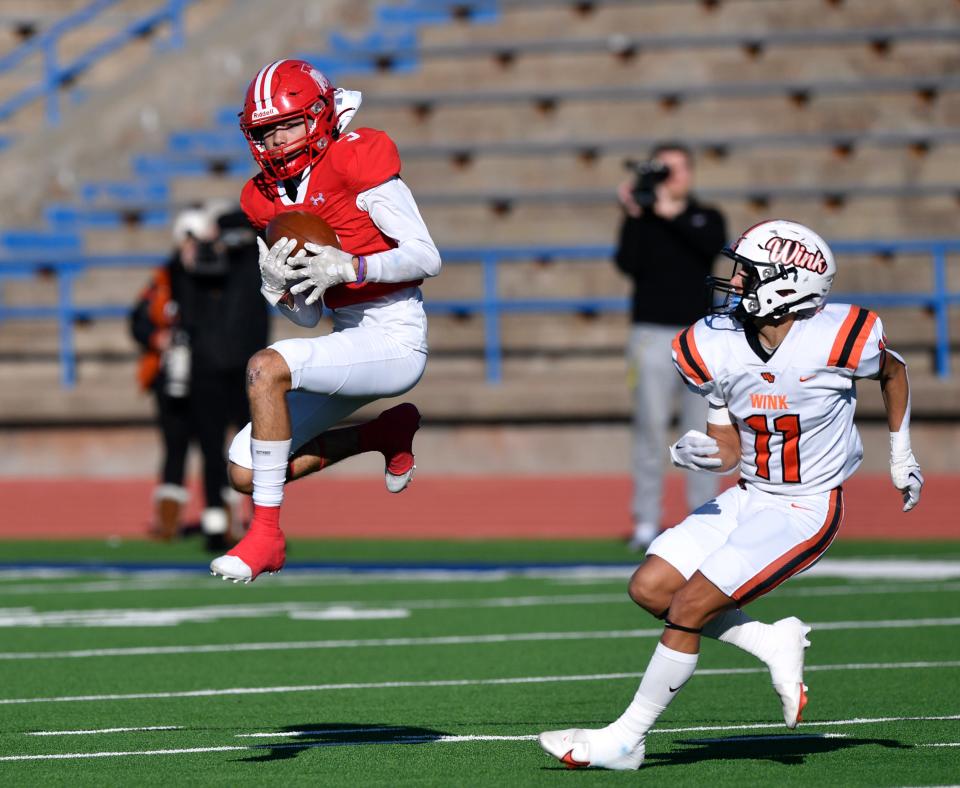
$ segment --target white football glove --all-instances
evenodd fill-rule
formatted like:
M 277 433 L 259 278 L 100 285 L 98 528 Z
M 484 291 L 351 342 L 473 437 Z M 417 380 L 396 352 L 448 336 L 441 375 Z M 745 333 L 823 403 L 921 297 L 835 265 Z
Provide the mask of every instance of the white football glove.
M 670 446 L 670 454 L 672 461 L 675 466 L 698 471 L 715 471 L 720 468 L 722 461 L 719 456 L 709 456 L 718 454 L 719 450 L 718 442 L 704 433 L 695 430 L 691 430 L 686 433 L 674 444 Z
M 312 292 L 307 296 L 304 303 L 309 306 L 319 300 L 327 289 L 338 284 L 355 282 L 358 277 L 353 265 L 353 255 L 331 246 L 323 246 L 305 242 L 303 250 L 286 261 L 286 279 L 303 280 L 290 287 L 290 292 L 295 295 L 312 288 Z M 313 256 L 308 256 L 305 252 L 313 252 Z
M 906 455 L 891 458 L 891 476 L 895 487 L 901 492 L 904 504 L 903 511 L 907 512 L 914 508 L 918 502 L 924 481 L 920 468 L 912 452 L 908 451 Z
M 259 264 L 262 282 L 261 293 L 272 306 L 276 305 L 285 294 L 287 286 L 286 265 L 289 254 L 297 245 L 296 239 L 281 238 L 269 249 L 263 239 L 258 236 L 257 240 L 259 252 Z

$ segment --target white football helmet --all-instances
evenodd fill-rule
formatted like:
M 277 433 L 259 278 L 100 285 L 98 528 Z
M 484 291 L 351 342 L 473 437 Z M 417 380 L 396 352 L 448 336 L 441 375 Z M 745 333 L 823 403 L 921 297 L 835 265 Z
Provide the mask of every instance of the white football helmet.
M 819 308 L 830 290 L 836 273 L 836 264 L 831 250 L 822 237 L 806 226 L 788 220 L 766 220 L 746 230 L 735 243 L 724 249 L 722 254 L 735 262 L 731 278 L 708 277 L 708 284 L 713 290 L 713 313 L 736 313 L 743 317 L 779 317 L 786 314 Z

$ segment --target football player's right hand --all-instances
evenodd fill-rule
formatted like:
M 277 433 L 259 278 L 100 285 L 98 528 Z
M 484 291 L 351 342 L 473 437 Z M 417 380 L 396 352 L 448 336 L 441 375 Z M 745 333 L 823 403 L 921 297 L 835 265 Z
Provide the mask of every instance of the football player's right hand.
M 920 495 L 924 481 L 919 465 L 911 451 L 904 456 L 891 458 L 891 475 L 894 485 L 902 494 L 904 506 L 902 511 L 907 512 L 914 508 L 919 501 Z
M 258 236 L 259 262 L 262 283 L 261 292 L 264 297 L 272 306 L 276 305 L 285 294 L 287 286 L 286 271 L 285 271 L 287 260 L 290 254 L 297 245 L 297 239 L 280 238 L 273 246 L 268 248 L 263 239 Z
M 717 471 L 722 463 L 719 453 L 719 446 L 716 440 L 701 432 L 695 430 L 691 430 L 686 433 L 674 444 L 670 446 L 670 455 L 674 466 L 695 470 Z
M 357 273 L 353 264 L 353 255 L 335 247 L 306 242 L 303 250 L 287 261 L 286 279 L 296 279 L 301 280 L 289 288 L 293 296 L 311 289 L 304 301 L 305 305 L 309 306 L 317 302 L 330 287 L 343 283 L 357 282 Z

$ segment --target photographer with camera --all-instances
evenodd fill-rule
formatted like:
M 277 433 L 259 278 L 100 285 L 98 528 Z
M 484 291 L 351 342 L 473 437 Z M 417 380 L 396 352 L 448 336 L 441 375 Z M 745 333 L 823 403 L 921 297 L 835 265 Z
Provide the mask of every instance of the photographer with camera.
M 155 494 L 155 518 L 151 535 L 165 541 L 176 537 L 188 495 L 183 483 L 189 442 L 196 441 L 202 453 L 205 505 L 200 523 L 209 549 L 219 551 L 236 540 L 228 501 L 234 497 L 228 486 L 224 449 L 228 426 L 241 427 L 250 420 L 245 391 L 245 369 L 248 358 L 268 343 L 268 313 L 259 292 L 260 278 L 256 237 L 244 214 L 236 208 L 212 204 L 180 212 L 172 228 L 176 247 L 167 263 L 155 271 L 152 281 L 141 294 L 131 314 L 131 331 L 143 350 L 138 378 L 143 389 L 154 392 L 164 449 L 161 480 Z
M 631 382 L 634 388 L 633 463 L 634 492 L 632 506 L 634 533 L 629 546 L 634 550 L 644 549 L 659 534 L 665 451 L 668 444 L 667 433 L 676 405 L 681 431 L 701 428 L 706 418 L 706 403 L 700 396 L 687 390 L 672 366 L 671 345 L 674 335 L 706 314 L 709 306 L 705 280 L 726 240 L 724 216 L 715 208 L 701 204 L 692 196 L 693 158 L 690 149 L 678 142 L 658 143 L 645 163 L 624 162 L 634 175 L 619 186 L 617 195 L 625 212 L 615 259 L 617 267 L 633 281 L 632 322 L 628 353 Z M 686 478 L 687 505 L 691 511 L 716 494 L 715 474 L 689 472 Z

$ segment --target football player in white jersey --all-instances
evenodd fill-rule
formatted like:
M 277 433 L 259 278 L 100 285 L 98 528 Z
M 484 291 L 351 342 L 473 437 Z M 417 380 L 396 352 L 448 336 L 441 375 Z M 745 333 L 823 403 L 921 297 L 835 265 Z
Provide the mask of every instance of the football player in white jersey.
M 676 466 L 727 474 L 740 470 L 740 481 L 657 538 L 631 579 L 629 593 L 636 603 L 666 622 L 664 632 L 632 702 L 620 717 L 605 728 L 550 731 L 538 737 L 543 749 L 572 768 L 637 769 L 643 763 L 645 735 L 696 669 L 701 635 L 729 642 L 757 656 L 769 666 L 788 728 L 796 727 L 807 699 L 802 673 L 808 627 L 793 617 L 768 625 L 751 619 L 740 608 L 812 565 L 823 555 L 838 531 L 843 515 L 842 484 L 862 463 L 862 444 L 853 422 L 858 378 L 879 379 L 890 431 L 892 479 L 907 512 L 917 504 L 924 480 L 911 449 L 909 384 L 904 360 L 887 346 L 877 314 L 850 304 L 823 304 L 837 271 L 832 252 L 824 240 L 807 226 L 776 219 L 750 227 L 724 254 L 735 261 L 732 278 L 709 280 L 724 298 L 713 314 L 679 333 L 673 343 L 675 365 L 686 383 L 708 399 L 707 432 L 688 431 L 669 450 Z

